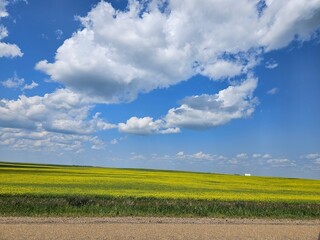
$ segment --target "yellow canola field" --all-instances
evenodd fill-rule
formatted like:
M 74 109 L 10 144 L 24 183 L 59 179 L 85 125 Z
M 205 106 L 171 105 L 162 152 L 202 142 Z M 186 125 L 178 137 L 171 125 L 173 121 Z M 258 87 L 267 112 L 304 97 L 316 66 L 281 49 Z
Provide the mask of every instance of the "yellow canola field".
M 0 167 L 1 180 L 0 183 L 0 195 L 15 194 L 48 195 L 60 195 L 67 196 L 71 195 L 92 196 L 137 197 L 147 197 L 179 199 L 196 199 L 250 201 L 270 201 L 293 202 L 311 202 L 320 203 L 320 180 L 296 179 L 265 177 L 249 177 L 233 175 L 155 170 L 105 168 L 30 164 L 7 163 L 1 162 Z

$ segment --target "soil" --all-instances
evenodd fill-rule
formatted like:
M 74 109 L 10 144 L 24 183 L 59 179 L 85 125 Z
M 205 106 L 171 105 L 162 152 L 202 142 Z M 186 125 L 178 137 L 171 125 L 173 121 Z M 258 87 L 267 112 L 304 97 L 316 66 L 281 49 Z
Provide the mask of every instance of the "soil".
M 87 217 L 75 218 L 69 218 L 63 217 L 59 218 L 27 217 L 0 217 L 0 239 L 66 239 L 171 239 L 300 239 L 305 239 L 320 240 L 320 220 L 284 220 L 254 219 L 190 218 L 160 218 L 138 217 L 104 218 L 91 218 Z

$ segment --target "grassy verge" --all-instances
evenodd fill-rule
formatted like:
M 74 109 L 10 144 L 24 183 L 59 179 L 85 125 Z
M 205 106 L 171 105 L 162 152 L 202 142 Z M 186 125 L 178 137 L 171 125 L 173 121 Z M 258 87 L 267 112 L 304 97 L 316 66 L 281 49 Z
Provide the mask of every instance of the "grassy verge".
M 314 203 L 265 202 L 253 201 L 232 201 L 210 200 L 180 199 L 169 199 L 147 198 L 93 196 L 89 197 L 81 196 L 68 196 L 24 195 L 2 195 L 0 197 L 0 216 L 153 216 L 186 217 L 234 217 L 257 218 L 271 218 L 316 219 L 320 219 L 320 204 Z

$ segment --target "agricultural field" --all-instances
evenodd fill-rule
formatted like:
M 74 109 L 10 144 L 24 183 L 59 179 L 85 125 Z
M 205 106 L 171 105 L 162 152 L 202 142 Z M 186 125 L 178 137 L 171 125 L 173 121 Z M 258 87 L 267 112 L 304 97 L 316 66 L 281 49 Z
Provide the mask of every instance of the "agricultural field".
M 0 215 L 6 216 L 11 215 L 59 215 L 72 216 L 76 215 L 93 216 L 125 216 L 129 215 L 152 216 L 225 216 L 252 217 L 267 217 L 320 218 L 320 180 L 275 178 L 271 177 L 250 177 L 220 174 L 136 169 L 124 169 L 50 165 L 0 162 L 1 179 L 0 186 Z

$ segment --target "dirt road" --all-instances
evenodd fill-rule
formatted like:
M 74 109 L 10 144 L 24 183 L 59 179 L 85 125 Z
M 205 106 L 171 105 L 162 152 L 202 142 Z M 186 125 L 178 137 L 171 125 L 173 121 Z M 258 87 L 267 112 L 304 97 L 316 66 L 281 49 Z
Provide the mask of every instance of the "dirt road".
M 0 217 L 0 239 L 39 239 L 43 240 L 48 239 L 145 239 L 300 239 L 305 239 L 316 240 L 320 239 L 320 220 L 306 221 L 273 220 L 227 219 L 209 219 L 203 218 L 199 219 L 189 218 L 141 218 L 137 217 L 119 218 L 47 218 L 7 217 Z

